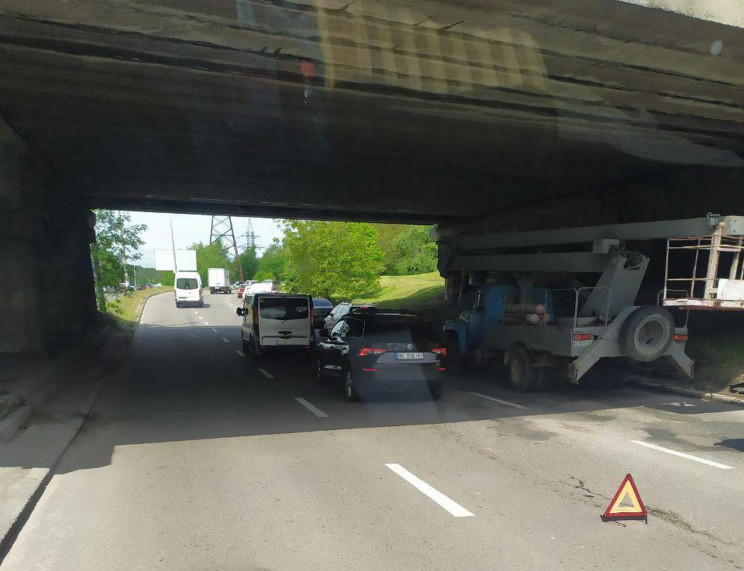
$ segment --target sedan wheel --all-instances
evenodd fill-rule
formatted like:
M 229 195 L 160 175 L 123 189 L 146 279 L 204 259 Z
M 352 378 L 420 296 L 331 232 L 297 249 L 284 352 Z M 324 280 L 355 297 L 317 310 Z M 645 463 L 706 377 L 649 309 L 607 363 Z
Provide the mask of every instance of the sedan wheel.
M 361 400 L 360 396 L 357 391 L 356 388 L 351 370 L 347 370 L 345 375 L 344 386 L 345 396 L 348 401 L 353 402 L 357 402 Z

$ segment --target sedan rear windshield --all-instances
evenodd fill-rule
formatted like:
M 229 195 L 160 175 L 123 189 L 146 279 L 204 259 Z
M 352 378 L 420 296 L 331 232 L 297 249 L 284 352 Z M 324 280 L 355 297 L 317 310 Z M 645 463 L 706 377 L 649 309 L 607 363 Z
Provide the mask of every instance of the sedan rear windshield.
M 432 323 L 410 316 L 377 316 L 370 319 L 366 320 L 364 335 L 365 337 L 404 336 L 434 340 L 441 336 L 438 330 Z
M 309 300 L 305 298 L 259 298 L 259 314 L 261 319 L 283 320 L 288 320 L 307 319 L 309 316 Z
M 198 289 L 198 281 L 194 278 L 178 278 L 176 281 L 176 289 L 191 290 Z

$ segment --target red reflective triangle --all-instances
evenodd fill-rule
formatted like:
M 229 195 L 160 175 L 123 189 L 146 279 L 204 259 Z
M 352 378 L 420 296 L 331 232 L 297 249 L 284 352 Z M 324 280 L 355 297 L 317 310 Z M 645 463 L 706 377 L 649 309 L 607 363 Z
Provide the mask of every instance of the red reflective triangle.
M 602 517 L 602 521 L 607 521 L 623 519 L 642 519 L 647 521 L 647 511 L 632 477 L 629 472 L 624 479 Z

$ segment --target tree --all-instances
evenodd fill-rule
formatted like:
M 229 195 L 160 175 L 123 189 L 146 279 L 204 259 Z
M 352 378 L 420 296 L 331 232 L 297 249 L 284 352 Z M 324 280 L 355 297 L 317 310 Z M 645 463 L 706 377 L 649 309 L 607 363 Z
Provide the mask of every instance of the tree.
M 289 265 L 289 255 L 281 243 L 278 239 L 274 239 L 273 243 L 264 251 L 264 253 L 258 261 L 257 270 L 253 278 L 257 281 L 261 281 L 269 279 L 273 279 L 285 282 L 290 276 L 288 275 Z
M 116 213 L 106 210 L 94 210 L 96 242 L 91 245 L 91 256 L 93 264 L 98 309 L 102 312 L 106 312 L 106 301 L 104 293 L 104 287 L 113 287 L 127 280 L 128 263 L 139 259 L 142 255 L 136 251 L 145 243 L 140 236 L 147 228 L 145 224 L 135 225 L 130 224 L 131 216 L 127 213 Z
M 383 273 L 387 275 L 395 275 L 395 264 L 398 258 L 398 255 L 392 243 L 399 235 L 407 230 L 409 226 L 401 224 L 394 224 L 376 223 L 372 225 L 376 228 L 378 235 L 377 242 L 383 253 L 384 257 L 384 268 Z
M 293 221 L 285 223 L 283 245 L 290 257 L 286 271 L 291 279 L 285 281 L 286 289 L 334 299 L 350 299 L 379 289 L 379 277 L 384 267 L 383 254 L 377 243 L 377 231 L 371 224 L 310 221 Z
M 208 284 L 208 268 L 227 268 L 231 265 L 224 251 L 221 243 L 218 241 L 210 244 L 198 243 L 193 244 L 188 248 L 196 251 L 197 270 L 201 276 L 202 282 L 205 286 Z
M 259 260 L 257 256 L 257 251 L 255 245 L 253 245 L 244 250 L 239 256 L 241 266 L 243 270 L 243 276 L 245 280 L 254 279 L 254 276 L 259 268 Z M 233 279 L 235 281 L 239 280 L 240 273 L 237 262 L 234 259 L 230 264 L 230 268 Z
M 426 273 L 435 271 L 437 267 L 438 248 L 436 242 L 429 236 L 430 226 L 411 226 L 392 240 L 392 247 L 395 254 L 391 275 L 404 275 Z

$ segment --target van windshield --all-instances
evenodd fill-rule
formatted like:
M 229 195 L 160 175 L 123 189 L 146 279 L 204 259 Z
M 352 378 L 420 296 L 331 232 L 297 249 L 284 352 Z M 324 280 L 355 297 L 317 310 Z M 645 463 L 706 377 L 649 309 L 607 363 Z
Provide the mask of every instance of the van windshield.
M 282 320 L 288 320 L 307 319 L 309 316 L 309 304 L 307 299 L 301 298 L 260 298 L 259 303 L 260 312 L 259 314 L 262 319 Z
M 191 290 L 198 289 L 198 281 L 194 278 L 178 278 L 176 281 L 176 289 Z

